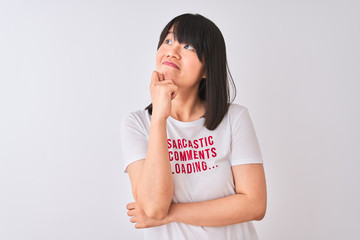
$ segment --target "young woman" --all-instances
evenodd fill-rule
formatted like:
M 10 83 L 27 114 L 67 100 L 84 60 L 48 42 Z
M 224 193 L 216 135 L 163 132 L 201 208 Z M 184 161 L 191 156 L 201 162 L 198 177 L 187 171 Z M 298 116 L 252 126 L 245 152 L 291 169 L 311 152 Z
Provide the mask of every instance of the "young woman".
M 227 68 L 225 44 L 222 34 L 213 22 L 200 15 L 186 14 L 176 17 L 167 24 L 161 33 L 156 58 L 156 70 L 152 73 L 150 87 L 152 103 L 144 110 L 134 112 L 125 117 L 122 124 L 122 146 L 125 170 L 129 175 L 135 202 L 127 204 L 129 219 L 138 228 L 145 228 L 145 239 L 214 239 L 218 240 L 231 239 L 252 240 L 258 238 L 251 220 L 260 220 L 264 217 L 266 209 L 266 186 L 261 153 L 252 123 L 247 109 L 243 106 L 230 103 L 229 90 L 229 83 L 233 83 Z

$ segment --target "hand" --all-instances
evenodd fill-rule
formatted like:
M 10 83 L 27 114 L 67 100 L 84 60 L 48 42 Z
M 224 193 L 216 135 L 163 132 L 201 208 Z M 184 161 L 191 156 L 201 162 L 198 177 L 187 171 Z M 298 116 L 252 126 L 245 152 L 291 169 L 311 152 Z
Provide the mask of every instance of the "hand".
M 169 117 L 171 112 L 171 101 L 175 98 L 177 94 L 178 88 L 171 79 L 165 79 L 165 75 L 156 71 L 153 71 L 151 79 L 150 89 L 152 101 L 153 109 L 153 114 L 152 112 L 153 117 L 158 118 L 165 118 L 165 119 Z
M 162 220 L 158 220 L 154 219 L 148 217 L 140 206 L 137 202 L 133 202 L 128 204 L 126 206 L 128 210 L 127 214 L 131 217 L 129 222 L 136 223 L 134 227 L 138 229 L 142 228 L 146 228 L 160 226 L 169 223 L 166 218 Z

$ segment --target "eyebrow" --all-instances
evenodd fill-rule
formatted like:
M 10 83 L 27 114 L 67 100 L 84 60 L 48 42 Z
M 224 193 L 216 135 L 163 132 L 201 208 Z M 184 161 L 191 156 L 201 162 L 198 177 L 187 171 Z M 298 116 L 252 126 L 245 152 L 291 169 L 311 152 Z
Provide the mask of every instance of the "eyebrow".
M 174 32 L 170 31 L 169 31 L 166 36 L 167 38 L 167 36 L 172 37 L 170 38 L 175 38 L 175 36 Z M 171 36 L 169 36 L 169 35 L 170 35 Z

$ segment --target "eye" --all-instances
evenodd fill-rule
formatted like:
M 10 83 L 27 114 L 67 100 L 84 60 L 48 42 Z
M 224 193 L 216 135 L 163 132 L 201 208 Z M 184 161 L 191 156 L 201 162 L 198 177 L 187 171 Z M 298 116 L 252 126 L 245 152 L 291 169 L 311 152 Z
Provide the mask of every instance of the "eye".
M 167 39 L 163 42 L 165 42 L 165 44 L 172 44 L 172 40 L 171 39 Z
M 191 50 L 195 50 L 193 46 L 189 44 L 187 44 L 183 47 L 186 49 Z

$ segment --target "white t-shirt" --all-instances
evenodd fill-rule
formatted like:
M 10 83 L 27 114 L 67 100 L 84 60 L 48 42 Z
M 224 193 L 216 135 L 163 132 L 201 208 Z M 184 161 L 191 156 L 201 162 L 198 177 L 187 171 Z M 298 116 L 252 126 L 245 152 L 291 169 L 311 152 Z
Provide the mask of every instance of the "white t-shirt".
M 252 122 L 246 107 L 236 104 L 231 104 L 227 113 L 218 127 L 212 131 L 204 127 L 204 118 L 189 122 L 182 122 L 175 119 L 170 116 L 167 120 L 167 132 L 169 156 L 173 175 L 174 189 L 173 203 L 182 203 L 204 201 L 223 197 L 235 194 L 233 178 L 231 167 L 240 164 L 263 163 L 262 156 Z M 190 239 L 225 240 L 254 240 L 258 238 L 252 222 L 247 222 L 221 227 L 202 227 L 179 223 L 172 223 L 157 227 L 145 229 L 145 240 L 186 240 Z M 146 157 L 151 117 L 145 109 L 131 113 L 124 118 L 122 125 L 122 149 L 125 173 L 128 165 Z

